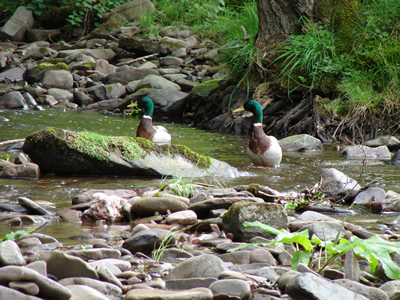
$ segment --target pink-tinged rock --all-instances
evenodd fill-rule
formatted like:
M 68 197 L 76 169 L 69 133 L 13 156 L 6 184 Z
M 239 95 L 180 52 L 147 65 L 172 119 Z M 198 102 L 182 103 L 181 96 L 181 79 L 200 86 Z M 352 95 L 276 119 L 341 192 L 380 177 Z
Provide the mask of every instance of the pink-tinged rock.
M 102 220 L 108 221 L 112 222 L 117 221 L 123 218 L 123 211 L 122 213 L 123 205 L 129 200 L 116 196 L 110 196 L 100 192 L 94 194 L 90 208 L 83 212 L 83 219 Z

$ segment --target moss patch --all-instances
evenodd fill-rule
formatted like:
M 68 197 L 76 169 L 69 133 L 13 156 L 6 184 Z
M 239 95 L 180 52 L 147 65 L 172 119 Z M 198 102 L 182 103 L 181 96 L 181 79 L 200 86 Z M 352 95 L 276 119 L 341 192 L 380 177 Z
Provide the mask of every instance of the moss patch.
M 193 95 L 202 97 L 206 97 L 215 89 L 219 87 L 219 82 L 220 84 L 221 79 L 211 79 L 213 80 L 209 80 L 202 83 L 193 88 L 191 92 L 192 92 Z
M 61 62 L 61 63 L 54 64 L 46 62 L 38 65 L 34 68 L 34 72 L 43 72 L 51 70 L 64 70 L 68 71 L 68 66 L 64 63 Z
M 136 138 L 125 136 L 107 136 L 88 131 L 76 132 L 55 128 L 46 128 L 27 137 L 27 139 L 33 139 L 33 145 L 38 141 L 42 142 L 46 141 L 48 147 L 60 150 L 65 149 L 76 150 L 90 157 L 103 161 L 109 161 L 109 153 L 112 152 L 120 154 L 128 160 L 136 160 L 145 157 L 149 152 L 157 153 L 161 153 L 165 155 L 182 155 L 200 168 L 207 169 L 211 166 L 212 161 L 210 157 L 202 155 L 192 151 L 188 147 L 180 145 L 158 145 L 146 139 L 140 137 Z

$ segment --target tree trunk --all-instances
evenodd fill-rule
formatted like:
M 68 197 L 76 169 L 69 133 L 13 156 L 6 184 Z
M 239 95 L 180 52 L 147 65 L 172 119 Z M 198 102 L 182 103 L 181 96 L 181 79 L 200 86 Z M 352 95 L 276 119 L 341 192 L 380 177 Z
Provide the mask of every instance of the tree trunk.
M 312 13 L 314 5 L 314 1 L 310 0 L 257 0 L 257 5 L 259 21 L 258 38 L 257 36 L 256 46 L 260 49 L 264 49 L 272 42 L 281 40 L 282 36 L 294 33 L 301 30 L 301 26 L 298 21 L 301 15 L 309 18 L 312 17 Z

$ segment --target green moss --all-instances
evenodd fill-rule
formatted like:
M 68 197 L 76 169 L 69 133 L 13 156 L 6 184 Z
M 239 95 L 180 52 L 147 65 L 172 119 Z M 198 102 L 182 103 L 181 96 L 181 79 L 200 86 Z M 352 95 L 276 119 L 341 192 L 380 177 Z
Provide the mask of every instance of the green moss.
M 252 183 L 254 184 L 249 184 L 247 188 L 247 192 L 248 191 L 255 195 L 260 188 L 261 186 L 262 185 L 258 184 Z
M 328 21 L 329 26 L 328 28 L 333 32 L 337 32 L 337 46 L 336 44 L 338 52 L 346 52 L 350 50 L 354 41 L 354 25 L 358 19 L 358 12 L 360 8 L 360 0 L 349 0 L 345 1 L 337 0 L 322 0 L 317 3 L 316 10 L 318 16 L 320 20 Z
M 83 66 L 89 68 L 93 68 L 97 65 L 96 64 L 95 62 L 87 62 L 82 65 Z
M 215 89 L 219 87 L 219 82 L 220 84 L 221 79 L 214 79 L 207 81 L 200 84 L 193 88 L 191 92 L 192 92 L 193 95 L 202 97 L 206 97 Z
M 46 62 L 38 65 L 34 68 L 34 72 L 42 72 L 52 70 L 64 70 L 68 71 L 68 66 L 64 63 L 60 63 L 54 64 Z
M 76 132 L 50 127 L 41 131 L 36 134 L 36 139 L 43 140 L 47 140 L 51 146 L 60 149 L 74 149 L 96 159 L 104 161 L 109 161 L 109 153 L 112 152 L 120 154 L 128 160 L 136 160 L 145 157 L 147 153 L 153 152 L 157 153 L 161 153 L 165 155 L 182 155 L 198 166 L 196 167 L 207 169 L 211 166 L 212 161 L 210 157 L 202 155 L 192 151 L 188 147 L 180 145 L 159 145 L 155 144 L 149 140 L 140 137 L 136 138 L 124 136 L 107 136 L 88 131 Z M 43 135 L 47 136 L 43 139 Z

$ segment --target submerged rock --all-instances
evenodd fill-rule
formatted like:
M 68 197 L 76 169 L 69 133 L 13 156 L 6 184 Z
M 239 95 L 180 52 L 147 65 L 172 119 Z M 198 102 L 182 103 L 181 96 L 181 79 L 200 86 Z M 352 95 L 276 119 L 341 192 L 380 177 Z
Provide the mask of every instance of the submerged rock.
M 89 132 L 76 132 L 54 128 L 48 128 L 29 135 L 26 139 L 22 150 L 36 163 L 40 166 L 41 171 L 45 173 L 52 172 L 57 174 L 111 176 L 177 176 L 200 177 L 210 175 L 221 176 L 233 178 L 238 176 L 238 171 L 228 164 L 194 152 L 185 146 L 173 145 L 157 145 L 145 139 L 141 138 L 114 136 L 104 136 Z

